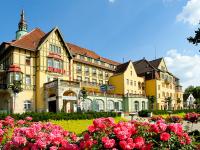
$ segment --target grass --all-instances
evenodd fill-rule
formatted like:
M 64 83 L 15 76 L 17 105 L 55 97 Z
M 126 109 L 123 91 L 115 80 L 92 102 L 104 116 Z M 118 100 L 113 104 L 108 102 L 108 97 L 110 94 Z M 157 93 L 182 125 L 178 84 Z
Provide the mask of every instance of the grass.
M 93 120 L 50 120 L 51 123 L 52 121 L 52 123 L 60 126 L 66 130 L 71 131 L 69 132 L 73 132 L 77 134 L 81 134 L 84 131 L 88 129 L 86 128 L 90 125 L 92 125 Z M 125 121 L 125 119 L 120 117 L 113 118 L 115 119 L 115 122 L 124 121 Z

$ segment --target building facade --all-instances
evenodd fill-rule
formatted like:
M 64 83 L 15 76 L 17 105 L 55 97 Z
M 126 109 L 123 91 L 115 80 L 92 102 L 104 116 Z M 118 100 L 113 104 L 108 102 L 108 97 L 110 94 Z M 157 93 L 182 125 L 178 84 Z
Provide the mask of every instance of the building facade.
M 182 92 L 179 85 L 174 82 L 179 80 L 168 72 L 163 59 L 158 66 L 154 66 L 154 63 L 146 60 L 142 60 L 134 62 L 130 61 L 125 63 L 120 63 L 103 57 L 95 53 L 95 52 L 65 41 L 60 31 L 57 27 L 46 33 L 37 27 L 28 33 L 27 24 L 24 17 L 24 12 L 22 12 L 16 35 L 16 39 L 9 42 L 3 42 L 0 46 L 0 94 L 1 98 L 0 103 L 0 111 L 4 111 L 18 113 L 29 111 L 35 111 L 39 112 L 43 111 L 58 112 L 62 111 L 67 112 L 76 112 L 79 108 L 85 111 L 122 111 L 129 112 L 138 111 L 144 109 L 148 109 L 148 104 L 147 95 L 156 96 L 155 108 L 160 109 L 168 109 L 163 102 L 166 96 L 171 97 L 173 102 L 173 109 L 177 109 L 175 100 L 178 96 L 182 100 Z M 23 90 L 18 92 L 14 92 L 15 81 L 20 81 Z M 81 91 L 84 87 L 87 92 L 87 98 L 82 99 Z M 102 87 L 106 87 L 106 90 L 102 90 Z M 179 93 L 175 90 L 179 87 Z M 151 74 L 147 73 L 150 68 Z M 146 62 L 149 66 L 147 68 Z

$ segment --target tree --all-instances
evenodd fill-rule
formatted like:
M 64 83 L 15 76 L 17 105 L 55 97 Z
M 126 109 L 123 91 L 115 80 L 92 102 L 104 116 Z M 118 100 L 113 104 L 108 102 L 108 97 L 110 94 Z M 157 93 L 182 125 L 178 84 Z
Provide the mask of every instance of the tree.
M 12 113 L 14 113 L 15 107 L 16 95 L 23 90 L 22 85 L 22 81 L 20 80 L 14 80 L 12 85 L 10 85 L 10 87 L 13 93 L 13 102 L 12 109 Z
M 195 32 L 195 36 L 193 37 L 191 36 L 187 38 L 188 41 L 193 44 L 198 45 L 200 42 L 200 28 L 198 28 Z
M 200 42 L 200 28 L 199 28 L 195 31 L 195 35 L 193 37 L 191 36 L 186 39 L 191 43 L 195 45 L 198 45 Z M 199 51 L 200 53 L 200 50 Z
M 147 96 L 149 103 L 149 109 L 152 110 L 153 110 L 153 107 L 156 100 L 156 97 L 154 96 Z
M 189 87 L 185 89 L 184 94 L 184 101 L 185 103 L 187 99 L 190 94 L 192 94 L 196 100 L 195 102 L 196 106 L 196 108 L 199 108 L 200 106 L 200 86 L 196 86 L 196 87 L 193 86 L 189 86 Z

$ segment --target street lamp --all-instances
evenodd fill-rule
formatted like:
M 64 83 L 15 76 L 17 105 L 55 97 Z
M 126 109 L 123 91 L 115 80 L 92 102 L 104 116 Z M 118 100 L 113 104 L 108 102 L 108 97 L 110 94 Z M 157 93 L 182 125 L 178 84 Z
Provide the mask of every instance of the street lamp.
M 15 102 L 17 93 L 21 92 L 22 90 L 22 86 L 21 88 L 22 82 L 22 75 L 21 68 L 17 65 L 14 64 L 10 66 L 8 70 L 8 87 L 12 90 L 13 94 L 13 101 L 11 107 L 12 105 L 12 113 L 14 113 L 15 106 Z

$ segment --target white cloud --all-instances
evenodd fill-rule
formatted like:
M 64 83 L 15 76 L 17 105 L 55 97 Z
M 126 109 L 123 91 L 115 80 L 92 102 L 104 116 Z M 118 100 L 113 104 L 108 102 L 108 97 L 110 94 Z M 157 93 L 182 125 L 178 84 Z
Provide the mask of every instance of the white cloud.
M 200 85 L 200 56 L 198 55 L 193 55 L 191 56 L 182 54 L 177 51 L 178 50 L 172 49 L 167 52 L 167 56 L 165 58 L 166 63 L 169 71 L 171 72 L 180 79 L 180 81 L 183 86 L 183 88 L 186 88 L 191 85 L 198 86 Z
M 107 0 L 111 3 L 113 3 L 117 0 Z
M 188 0 L 187 4 L 184 6 L 181 13 L 177 15 L 176 19 L 178 20 L 176 21 L 183 21 L 184 23 L 188 23 L 192 25 L 197 25 L 199 23 L 200 19 L 200 0 Z

